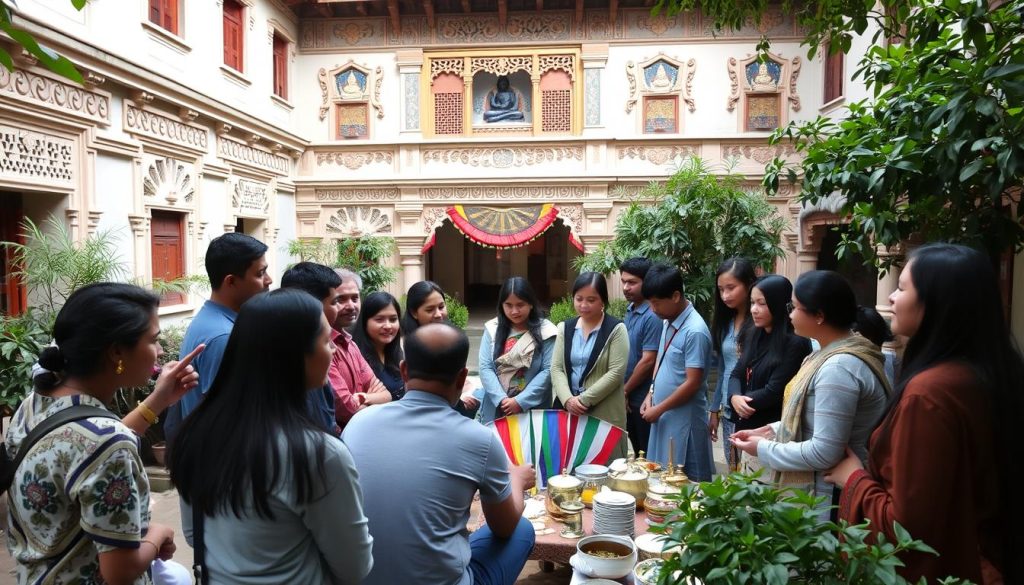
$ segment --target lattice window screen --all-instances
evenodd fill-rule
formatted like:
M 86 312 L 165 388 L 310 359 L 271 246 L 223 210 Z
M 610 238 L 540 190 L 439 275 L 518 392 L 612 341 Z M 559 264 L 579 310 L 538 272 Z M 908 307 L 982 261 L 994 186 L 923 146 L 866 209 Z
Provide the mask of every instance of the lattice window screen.
M 448 93 L 434 93 L 434 105 L 435 133 L 439 135 L 461 135 L 463 131 L 463 119 L 464 109 L 463 94 L 459 92 L 452 92 Z
M 542 110 L 542 121 L 541 128 L 543 132 L 570 132 L 572 116 L 571 97 L 571 89 L 563 90 L 546 90 L 541 92 Z

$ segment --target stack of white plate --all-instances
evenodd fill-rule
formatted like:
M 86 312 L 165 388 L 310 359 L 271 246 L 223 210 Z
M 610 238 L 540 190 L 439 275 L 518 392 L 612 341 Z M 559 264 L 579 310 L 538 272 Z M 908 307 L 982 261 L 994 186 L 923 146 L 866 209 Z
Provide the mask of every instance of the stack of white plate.
M 633 537 L 635 527 L 636 499 L 631 495 L 623 492 L 611 491 L 602 491 L 594 495 L 593 504 L 593 534 L 608 534 L 628 536 Z

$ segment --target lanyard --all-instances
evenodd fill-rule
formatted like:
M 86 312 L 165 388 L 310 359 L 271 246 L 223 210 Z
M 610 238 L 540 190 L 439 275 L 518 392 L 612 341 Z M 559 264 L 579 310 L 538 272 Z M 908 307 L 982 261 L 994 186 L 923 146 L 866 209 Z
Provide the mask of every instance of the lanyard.
M 652 389 L 653 387 L 653 382 L 656 378 L 660 370 L 660 366 L 663 362 L 669 348 L 676 334 L 682 329 L 685 324 L 685 319 L 678 329 L 673 328 L 672 324 L 668 323 L 668 327 L 674 329 L 674 330 L 662 349 L 661 355 L 656 364 L 652 378 Z

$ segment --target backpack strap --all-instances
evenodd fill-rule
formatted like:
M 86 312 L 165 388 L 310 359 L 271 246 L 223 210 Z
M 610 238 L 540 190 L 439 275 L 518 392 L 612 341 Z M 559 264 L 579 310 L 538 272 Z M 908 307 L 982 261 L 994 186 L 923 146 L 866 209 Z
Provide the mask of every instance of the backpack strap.
M 43 438 L 60 427 L 71 422 L 94 417 L 120 420 L 118 416 L 108 410 L 94 406 L 82 405 L 74 405 L 46 418 L 30 431 L 22 442 L 17 454 L 10 467 L 10 477 L 2 478 L 3 484 L 0 489 L 5 490 L 9 489 L 19 466 L 31 448 Z M 2 447 L 4 456 L 6 457 L 6 444 Z
M 193 551 L 194 555 L 193 568 L 193 573 L 196 579 L 197 585 L 208 585 L 209 581 L 209 577 L 206 569 L 205 554 L 204 527 L 204 514 L 200 504 L 194 497 L 191 503 L 192 513 Z

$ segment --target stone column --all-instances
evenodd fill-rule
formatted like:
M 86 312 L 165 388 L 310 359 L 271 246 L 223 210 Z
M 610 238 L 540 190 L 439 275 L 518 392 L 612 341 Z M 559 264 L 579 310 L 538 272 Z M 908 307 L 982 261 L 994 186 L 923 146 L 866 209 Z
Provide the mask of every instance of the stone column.
M 423 256 L 421 252 L 424 238 L 420 236 L 404 236 L 395 238 L 398 250 L 401 269 L 399 290 L 406 291 L 411 285 L 424 279 Z
M 151 280 L 151 263 L 149 259 L 151 248 L 149 244 L 150 218 L 148 214 L 129 214 L 128 217 L 133 237 L 134 266 L 134 275 L 142 279 L 147 282 Z
M 400 74 L 403 109 L 401 113 L 401 132 L 419 132 L 420 128 L 421 86 L 421 78 L 423 59 L 423 49 L 408 49 L 396 51 L 396 59 Z
M 584 96 L 584 128 L 596 128 L 602 126 L 601 110 L 602 84 L 602 79 L 608 56 L 608 44 L 595 44 L 583 44 L 581 56 L 584 70 L 583 88 Z

